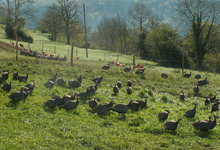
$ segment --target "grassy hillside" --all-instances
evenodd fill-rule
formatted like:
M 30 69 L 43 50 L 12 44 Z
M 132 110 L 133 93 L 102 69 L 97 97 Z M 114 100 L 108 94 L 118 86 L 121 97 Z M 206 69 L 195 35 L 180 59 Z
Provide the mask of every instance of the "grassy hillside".
M 140 60 L 136 62 L 144 64 L 146 69 L 143 75 L 136 75 L 134 71 L 128 72 L 124 72 L 122 67 L 113 66 L 108 70 L 102 70 L 101 67 L 111 60 L 106 55 L 106 60 L 98 61 L 99 56 L 105 52 L 96 50 L 97 53 L 90 53 L 88 59 L 82 56 L 80 60 L 74 60 L 74 64 L 72 67 L 69 61 L 65 62 L 43 60 L 19 55 L 19 61 L 15 61 L 15 51 L 3 46 L 0 49 L 0 69 L 4 71 L 10 71 L 15 72 L 18 68 L 22 74 L 30 73 L 28 81 L 25 83 L 12 80 L 12 74 L 7 81 L 12 81 L 12 92 L 17 91 L 28 83 L 32 82 L 36 82 L 36 87 L 32 94 L 18 104 L 13 104 L 9 98 L 10 92 L 6 92 L 0 89 L 0 107 L 1 111 L 0 116 L 0 126 L 1 130 L 0 137 L 0 149 L 95 149 L 220 149 L 219 138 L 220 140 L 220 130 L 218 125 L 212 130 L 205 132 L 195 130 L 191 124 L 198 120 L 206 120 L 210 114 L 211 106 L 204 106 L 205 96 L 210 95 L 219 94 L 220 89 L 218 85 L 220 78 L 219 74 L 215 74 L 190 70 L 186 70 L 186 72 L 192 71 L 192 78 L 183 78 L 180 69 L 166 68 L 157 66 L 153 63 Z M 72 93 L 85 91 L 86 87 L 93 84 L 92 79 L 100 76 L 105 73 L 102 83 L 99 85 L 95 95 L 86 100 L 80 100 L 80 104 L 76 110 L 67 111 L 59 108 L 51 109 L 46 108 L 43 103 L 55 95 L 71 95 Z M 109 111 L 105 117 L 92 113 L 87 103 L 93 97 L 97 98 L 99 103 L 108 102 L 115 97 L 115 104 L 122 103 L 129 103 L 130 99 L 138 100 L 139 99 L 149 98 L 146 108 L 138 111 L 129 110 L 125 117 L 119 115 L 115 112 Z M 77 78 L 81 72 L 83 79 L 82 86 L 76 89 L 69 88 L 68 85 L 62 86 L 55 85 L 51 90 L 44 87 L 44 83 L 56 73 L 58 71 L 58 77 L 62 77 L 67 81 Z M 35 40 L 32 49 L 41 49 L 42 43 L 48 46 L 47 51 L 55 45 L 61 48 L 56 50 L 61 56 L 65 54 L 64 50 L 70 46 L 55 42 L 51 42 L 43 35 L 36 33 L 31 33 Z M 163 127 L 164 122 L 159 122 L 157 114 L 165 110 L 171 110 L 168 120 L 176 120 L 181 116 L 183 120 L 179 124 L 177 130 L 173 132 L 165 131 Z M 207 77 L 210 84 L 200 87 L 200 92 L 195 95 L 192 89 L 195 87 L 197 79 L 193 78 L 196 74 L 200 74 L 203 78 Z M 189 109 L 193 108 L 196 101 L 198 104 L 196 118 L 188 119 L 182 115 Z M 113 94 L 112 85 L 120 80 L 123 85 L 118 95 Z M 133 80 L 132 95 L 126 94 L 126 84 L 128 80 Z M 118 58 L 124 63 L 132 64 L 132 57 L 123 55 Z M 187 95 L 185 101 L 178 100 L 180 92 L 184 92 Z M 79 49 L 79 56 L 85 54 L 85 49 Z M 165 79 L 161 77 L 161 73 L 167 73 L 169 77 Z M 109 53 L 115 61 L 117 54 Z M 2 37 L 2 41 L 10 42 Z M 215 112 L 211 115 L 219 114 L 219 112 Z

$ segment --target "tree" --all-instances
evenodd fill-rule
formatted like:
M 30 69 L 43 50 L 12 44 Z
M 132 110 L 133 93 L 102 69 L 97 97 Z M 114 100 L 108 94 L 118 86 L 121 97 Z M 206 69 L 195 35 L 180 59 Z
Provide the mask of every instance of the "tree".
M 128 13 L 129 15 L 132 19 L 132 24 L 134 24 L 134 26 L 139 26 L 140 32 L 142 32 L 144 27 L 146 26 L 148 19 L 152 18 L 151 17 L 152 12 L 151 11 L 146 5 L 142 3 L 137 3 L 137 1 L 134 5 L 129 8 Z
M 171 25 L 167 24 L 163 24 L 158 27 L 155 27 L 149 34 L 149 39 L 147 40 L 150 40 L 153 46 L 157 56 L 156 57 L 157 62 L 161 65 L 167 67 L 181 67 L 182 65 L 182 51 L 180 47 L 181 47 L 182 43 L 182 39 L 179 33 L 178 29 L 173 28 Z M 189 67 L 188 61 L 187 60 L 185 56 L 185 67 Z M 151 55 L 153 54 L 152 51 L 147 54 Z
M 70 44 L 71 33 L 72 35 L 74 31 L 71 28 L 75 22 L 74 19 L 77 19 L 79 12 L 78 10 L 79 6 L 75 1 L 76 0 L 58 0 L 58 10 L 65 24 L 65 32 L 67 40 L 67 44 Z
M 199 69 L 200 68 L 201 68 L 204 58 L 205 54 L 206 54 L 213 49 L 214 45 L 216 39 L 212 38 L 213 34 L 213 33 L 217 33 L 219 23 L 220 19 L 220 2 L 216 0 L 178 0 L 176 4 L 175 14 L 174 18 L 179 21 L 179 23 L 187 33 L 191 32 L 192 34 L 192 52 L 191 52 L 195 58 L 194 59 Z
M 56 10 L 58 10 L 57 5 L 53 4 L 52 5 L 48 7 L 46 12 L 44 13 L 43 17 L 40 22 L 40 27 L 41 29 L 45 29 L 50 32 L 52 36 L 52 40 L 55 41 L 57 40 L 57 34 L 60 32 L 62 24 L 62 21 L 60 13 Z

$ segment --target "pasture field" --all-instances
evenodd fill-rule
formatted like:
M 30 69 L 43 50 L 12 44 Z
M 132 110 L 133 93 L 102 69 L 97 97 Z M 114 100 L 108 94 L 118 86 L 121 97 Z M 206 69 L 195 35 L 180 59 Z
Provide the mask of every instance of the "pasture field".
M 19 55 L 19 61 L 15 61 L 15 51 L 5 46 L 0 46 L 0 69 L 3 71 L 12 71 L 7 82 L 12 81 L 12 87 L 11 92 L 17 91 L 28 83 L 32 82 L 36 82 L 35 89 L 32 94 L 18 104 L 13 104 L 9 98 L 10 92 L 6 92 L 0 89 L 0 149 L 98 149 L 102 150 L 115 149 L 202 149 L 220 149 L 220 133 L 219 122 L 213 130 L 200 132 L 202 131 L 195 130 L 191 124 L 196 121 L 208 119 L 211 110 L 211 106 L 204 106 L 205 97 L 216 94 L 218 99 L 220 92 L 220 75 L 207 72 L 202 72 L 191 70 L 186 70 L 186 72 L 192 72 L 192 77 L 183 79 L 180 68 L 166 68 L 158 66 L 154 63 L 137 59 L 136 63 L 143 64 L 146 69 L 143 75 L 137 75 L 133 69 L 131 72 L 124 72 L 124 67 L 111 66 L 109 70 L 102 70 L 101 67 L 111 60 L 106 54 L 106 61 L 97 59 L 105 52 L 100 50 L 94 50 L 95 53 L 89 53 L 89 58 L 82 57 L 85 53 L 85 49 L 78 49 L 80 59 L 73 62 L 73 66 L 70 65 L 70 61 L 62 62 L 49 60 L 45 60 Z M 55 95 L 70 95 L 73 93 L 85 91 L 86 87 L 94 83 L 90 80 L 103 74 L 105 74 L 101 83 L 98 87 L 96 93 L 86 100 L 81 100 L 77 109 L 69 111 L 60 108 L 50 109 L 44 106 L 44 103 Z M 122 103 L 128 104 L 131 98 L 135 100 L 148 98 L 147 107 L 136 111 L 129 110 L 125 117 L 119 115 L 115 112 L 109 111 L 106 116 L 100 116 L 92 112 L 87 103 L 93 97 L 97 97 L 98 103 L 109 102 L 111 98 L 115 98 L 115 104 Z M 32 50 L 41 49 L 43 43 L 48 46 L 48 53 L 50 46 L 52 54 L 54 45 L 57 46 L 56 50 L 62 57 L 67 52 L 63 49 L 68 49 L 69 45 L 49 41 L 44 34 L 30 32 L 34 39 L 34 44 L 31 44 Z M 82 72 L 82 86 L 76 89 L 69 88 L 67 84 L 63 86 L 56 85 L 51 89 L 47 89 L 43 84 L 58 71 L 58 78 L 61 77 L 68 81 L 72 79 L 76 79 Z M 158 117 L 158 113 L 165 110 L 171 110 L 167 120 L 176 120 L 180 117 L 182 118 L 176 131 L 166 131 L 163 127 L 164 122 L 159 122 Z M 193 89 L 196 85 L 197 79 L 193 78 L 196 74 L 200 74 L 203 78 L 207 77 L 209 84 L 200 87 L 200 93 L 194 94 Z M 12 74 L 18 69 L 23 76 L 29 71 L 29 79 L 24 83 L 16 80 L 12 80 Z M 182 115 L 189 109 L 193 108 L 195 103 L 199 103 L 197 107 L 197 114 L 193 119 L 188 119 Z M 117 81 L 121 81 L 123 85 L 118 94 L 114 95 L 112 87 Z M 120 55 L 119 61 L 131 65 L 133 60 L 131 56 Z M 132 95 L 126 94 L 126 84 L 128 80 L 132 80 Z M 179 96 L 181 92 L 185 92 L 186 96 L 184 101 L 179 100 Z M 1 33 L 0 41 L 10 42 Z M 118 54 L 108 52 L 108 56 L 113 56 L 113 62 Z M 167 79 L 160 77 L 161 73 L 167 73 L 169 77 Z M 211 113 L 213 115 L 219 115 L 219 111 Z

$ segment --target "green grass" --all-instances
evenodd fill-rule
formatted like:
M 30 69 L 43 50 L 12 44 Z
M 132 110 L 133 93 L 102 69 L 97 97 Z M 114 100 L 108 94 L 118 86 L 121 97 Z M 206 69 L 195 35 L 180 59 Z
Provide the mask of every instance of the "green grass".
M 0 69 L 4 71 L 11 70 L 13 74 L 18 68 L 23 75 L 29 72 L 29 79 L 25 84 L 12 79 L 12 73 L 7 81 L 13 80 L 11 92 L 19 90 L 21 86 L 23 86 L 30 82 L 36 82 L 36 87 L 32 94 L 26 99 L 17 104 L 12 104 L 8 96 L 10 92 L 5 92 L 0 89 L 0 149 L 86 149 L 190 149 L 220 149 L 219 138 L 220 140 L 220 132 L 219 125 L 209 132 L 202 132 L 195 130 L 191 124 L 196 121 L 207 119 L 210 114 L 210 106 L 206 107 L 204 105 L 205 96 L 217 94 L 219 95 L 220 89 L 218 85 L 220 78 L 219 74 L 215 74 L 207 72 L 200 72 L 192 70 L 185 70 L 188 72 L 192 71 L 192 77 L 188 79 L 182 77 L 180 69 L 166 68 L 158 66 L 154 63 L 137 59 L 137 63 L 144 64 L 146 69 L 144 75 L 136 75 L 133 70 L 130 72 L 123 72 L 123 67 L 112 66 L 108 71 L 99 69 L 111 59 L 98 61 L 98 54 L 108 53 L 100 50 L 94 50 L 98 53 L 89 53 L 89 58 L 82 57 L 82 59 L 75 61 L 72 67 L 69 61 L 65 62 L 42 60 L 19 55 L 19 61 L 15 61 L 15 52 L 4 47 L 0 51 Z M 51 109 L 47 108 L 42 104 L 56 94 L 63 96 L 66 94 L 71 95 L 72 93 L 85 91 L 86 87 L 94 83 L 91 80 L 95 77 L 101 76 L 105 72 L 102 83 L 98 87 L 97 93 L 89 98 L 96 97 L 99 103 L 108 102 L 115 97 L 115 103 L 129 103 L 130 99 L 139 100 L 148 97 L 147 107 L 138 111 L 133 111 L 129 110 L 125 117 L 120 116 L 116 113 L 111 111 L 104 117 L 92 113 L 87 103 L 89 99 L 87 100 L 80 100 L 80 104 L 76 110 L 67 111 L 59 108 Z M 77 78 L 81 72 L 83 79 L 82 86 L 76 89 L 69 88 L 68 85 L 62 86 L 55 85 L 51 90 L 45 88 L 43 84 L 56 73 L 58 71 L 58 77 L 62 77 L 67 81 Z M 157 115 L 159 111 L 170 110 L 168 120 L 177 120 L 180 116 L 182 118 L 176 131 L 172 132 L 165 131 L 163 127 L 164 122 L 159 122 Z M 40 43 L 47 45 L 53 49 L 54 44 L 59 45 L 60 49 L 56 51 L 63 55 L 63 51 L 70 46 L 55 42 L 50 42 L 45 36 L 38 33 L 31 33 L 35 40 L 33 46 L 37 49 L 41 49 Z M 207 75 L 210 84 L 200 87 L 200 93 L 194 96 L 193 89 L 196 84 L 197 79 L 193 78 L 194 74 L 200 74 L 204 79 Z M 196 101 L 198 104 L 196 118 L 188 119 L 182 116 L 187 110 L 193 108 Z M 118 94 L 114 95 L 112 87 L 117 81 L 121 81 L 123 85 Z M 126 94 L 126 82 L 131 79 L 133 83 L 131 96 Z M 132 64 L 132 60 L 131 56 L 122 55 L 119 60 L 128 64 Z M 183 91 L 186 95 L 185 101 L 179 101 L 179 95 Z M 160 76 L 161 73 L 167 73 L 169 77 L 165 79 Z M 80 53 L 84 55 L 85 49 L 79 49 Z M 113 57 L 118 55 L 108 52 Z M 2 41 L 10 42 L 2 37 Z M 212 114 L 219 114 L 219 112 L 215 112 Z

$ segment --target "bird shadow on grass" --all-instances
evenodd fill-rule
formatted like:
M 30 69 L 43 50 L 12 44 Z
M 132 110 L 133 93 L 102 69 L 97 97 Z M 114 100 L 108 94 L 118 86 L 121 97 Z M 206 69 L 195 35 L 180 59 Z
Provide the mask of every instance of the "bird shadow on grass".
M 177 131 L 175 130 L 176 131 L 172 131 L 166 130 L 162 128 L 163 129 L 148 129 L 150 130 L 145 129 L 144 132 L 156 135 L 157 134 L 161 135 L 162 134 L 167 133 L 173 135 L 177 135 Z
M 6 106 L 14 109 L 15 110 L 19 104 L 18 102 L 13 102 L 15 101 L 11 100 L 6 104 Z
M 45 106 L 43 106 L 43 109 L 47 112 L 52 113 L 50 114 L 54 114 L 56 110 L 56 108 L 49 108 Z
M 200 136 L 202 138 L 212 139 L 211 135 L 213 134 L 212 131 L 202 131 L 196 130 L 195 129 L 194 134 Z

